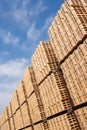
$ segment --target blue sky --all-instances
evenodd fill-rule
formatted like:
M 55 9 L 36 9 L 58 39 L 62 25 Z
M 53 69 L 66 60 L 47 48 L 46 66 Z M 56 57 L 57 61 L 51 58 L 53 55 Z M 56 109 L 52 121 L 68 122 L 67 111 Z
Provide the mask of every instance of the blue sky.
M 60 7 L 64 0 L 1 0 L 0 3 L 0 113 L 6 105 L 7 105 L 11 98 L 13 92 L 16 88 L 18 83 L 22 78 L 24 70 L 25 70 L 26 66 L 30 65 L 31 63 L 30 59 L 35 49 L 41 40 L 45 40 L 49 39 L 48 33 L 47 32 L 50 25 L 53 19 Z

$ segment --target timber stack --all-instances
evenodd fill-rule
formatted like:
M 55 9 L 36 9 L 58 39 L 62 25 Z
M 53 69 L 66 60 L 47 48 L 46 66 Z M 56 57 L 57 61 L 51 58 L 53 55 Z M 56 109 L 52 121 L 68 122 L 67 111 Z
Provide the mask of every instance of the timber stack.
M 51 40 L 47 41 L 40 41 L 32 57 L 31 56 L 32 65 L 27 67 L 24 74 L 23 78 L 18 85 L 17 89 L 16 89 L 10 102 L 4 110 L 0 116 L 0 130 L 64 130 L 87 130 L 87 0 L 65 0 L 60 9 L 57 13 L 51 25 L 48 30 L 49 35 Z

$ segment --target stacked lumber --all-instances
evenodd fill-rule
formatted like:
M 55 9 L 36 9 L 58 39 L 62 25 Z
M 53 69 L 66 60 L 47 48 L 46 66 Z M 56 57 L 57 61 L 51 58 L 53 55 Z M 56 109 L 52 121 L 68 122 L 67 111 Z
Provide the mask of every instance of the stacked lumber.
M 36 49 L 32 57 L 32 65 L 35 73 L 37 85 L 38 84 L 53 70 L 57 70 L 59 66 L 58 67 L 58 62 L 52 47 L 50 43 L 50 41 L 41 41 L 37 48 Z
M 87 128 L 87 105 L 86 107 L 76 110 L 75 113 L 76 115 L 81 128 L 81 130 L 86 130 Z
M 15 92 L 13 94 L 11 101 L 12 110 L 12 114 L 14 114 L 19 107 L 19 103 L 18 99 L 17 90 L 15 90 Z
M 0 117 L 0 130 L 64 130 L 87 130 L 87 4 L 86 0 L 65 0 L 57 14 L 54 19 L 48 31 L 50 36 L 50 41 L 41 41 L 37 47 L 31 59 L 32 61 L 32 65 L 26 68 L 24 73 L 23 78 L 19 83 L 14 93 L 10 102 L 3 111 Z
M 15 126 L 17 130 L 21 128 L 23 128 L 23 121 L 22 114 L 20 109 L 18 109 L 14 115 L 15 125 Z
M 27 67 L 24 73 L 23 80 L 25 92 L 26 97 L 28 98 L 34 90 L 34 84 L 31 82 L 34 82 L 33 79 L 34 76 L 32 72 L 32 67 L 30 66 L 31 67 Z
M 87 6 L 86 8 L 87 4 L 87 2 L 86 4 L 83 0 L 81 1 L 79 0 L 79 2 L 77 1 L 72 2 L 74 1 L 72 0 L 67 0 L 61 7 L 53 21 L 51 26 L 49 28 L 49 32 L 48 30 L 50 37 L 51 43 L 52 45 L 58 60 L 60 62 L 76 47 L 77 47 L 80 42 L 84 42 L 83 41 L 87 35 Z
M 74 104 L 75 105 L 82 104 L 80 103 L 87 102 L 87 40 L 85 40 L 84 43 L 79 46 L 65 61 L 61 66 L 64 76 L 65 79 L 67 84 L 67 87 L 69 91 Z
M 60 112 L 67 110 L 67 111 L 71 111 L 72 107 L 73 107 L 73 103 L 67 88 L 65 81 L 63 77 L 62 71 L 59 66 L 53 49 L 51 45 L 51 43 L 46 41 L 45 43 L 43 42 L 40 43 L 38 47 L 37 47 L 32 59 L 32 63 L 34 70 L 36 78 L 36 81 L 38 86 L 37 88 L 42 101 L 45 114 L 45 116 L 46 116 L 44 120 L 46 121 L 46 118 L 50 118 L 49 117 L 54 115 Z M 68 113 L 66 117 L 69 122 L 71 129 L 75 127 L 78 127 L 76 128 L 80 129 L 79 126 L 77 119 L 74 113 Z M 47 122 L 48 126 L 48 129 L 50 129 L 49 122 Z M 69 121 L 73 119 L 73 124 Z M 40 55 L 45 55 L 41 58 L 40 59 Z M 45 51 L 42 51 L 42 46 Z M 53 65 L 50 68 L 49 64 Z M 49 67 L 49 71 L 47 68 L 45 67 Z M 42 65 L 42 66 L 40 65 L 41 63 Z M 38 61 L 38 66 L 37 64 Z M 40 72 L 40 77 L 39 75 Z M 46 70 L 48 71 L 45 71 Z

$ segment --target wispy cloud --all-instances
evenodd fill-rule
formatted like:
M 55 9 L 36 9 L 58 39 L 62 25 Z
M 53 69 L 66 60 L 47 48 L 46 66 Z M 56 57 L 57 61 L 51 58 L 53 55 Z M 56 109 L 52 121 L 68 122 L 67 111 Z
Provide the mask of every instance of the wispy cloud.
M 0 30 L 0 39 L 2 39 L 4 44 L 9 44 L 16 45 L 20 42 L 20 38 L 15 36 L 10 32 L 6 32 L 5 30 Z
M 9 54 L 9 52 L 7 51 L 2 51 L 4 52 L 0 52 L 0 56 L 8 56 Z
M 34 16 L 39 14 L 44 11 L 48 9 L 48 7 L 44 6 L 43 1 L 40 0 L 35 6 L 34 4 L 34 7 L 29 10 L 29 14 L 30 16 Z
M 11 32 L 8 32 L 7 35 L 3 36 L 3 40 L 5 44 L 11 44 L 15 45 L 19 43 L 20 39 L 19 41 L 19 37 L 15 37 L 14 34 L 13 36 Z
M 0 76 L 8 76 L 12 78 L 12 77 L 16 77 L 19 78 L 21 74 L 22 73 L 25 66 L 27 62 L 28 61 L 24 58 L 20 59 L 11 60 L 5 63 L 0 64 Z
M 42 13 L 43 11 L 47 10 L 47 8 L 44 4 L 42 0 L 41 2 L 41 0 L 36 3 L 35 5 L 29 6 L 29 3 L 32 1 L 28 0 L 22 0 L 19 5 L 19 3 L 14 4 L 14 5 L 11 12 L 11 16 L 18 24 L 19 22 L 19 25 L 23 24 L 21 25 L 25 25 L 21 27 L 24 28 L 24 26 L 27 27 L 25 26 L 30 26 L 32 19 L 35 20 L 35 17 Z
M 4 15 L 2 16 L 6 15 L 5 19 L 9 19 L 9 22 L 13 22 L 14 26 L 19 27 L 16 29 L 19 29 L 23 31 L 24 35 L 24 37 L 23 35 L 25 41 L 23 41 L 22 40 L 22 36 L 21 38 L 18 36 L 13 35 L 13 34 L 9 29 L 6 33 L 6 31 L 0 31 L 1 33 L 0 32 L 0 37 L 3 41 L 3 43 L 7 44 L 16 45 L 21 44 L 21 49 L 24 50 L 28 50 L 26 46 L 29 44 L 29 40 L 31 43 L 36 41 L 37 43 L 37 39 L 39 41 L 42 31 L 40 28 L 39 30 L 36 26 L 35 21 L 37 18 L 37 16 L 40 16 L 40 14 L 48 9 L 48 7 L 43 4 L 45 3 L 41 0 L 36 2 L 36 4 L 30 4 L 32 3 L 31 0 L 16 0 L 12 2 L 11 0 L 7 0 L 5 1 L 10 2 L 9 10 L 6 12 L 5 13 L 3 9 L 3 11 Z M 44 29 L 42 30 L 44 30 L 45 30 L 46 26 L 42 28 Z M 10 21 L 11 20 L 13 21 Z M 25 42 L 25 45 L 24 43 Z
M 28 30 L 27 33 L 27 39 L 29 40 L 36 41 L 36 42 L 42 39 L 40 39 L 41 37 L 42 34 L 43 36 L 44 30 L 45 32 L 48 28 L 53 19 L 53 16 L 49 16 L 45 21 L 43 26 L 41 27 L 43 28 L 38 29 L 37 27 L 36 29 L 36 24 L 34 22 L 32 25 Z
M 36 41 L 40 36 L 40 32 L 41 34 L 40 30 L 36 29 L 35 24 L 31 24 L 33 25 L 28 29 L 27 36 L 27 38 L 30 40 Z
M 43 32 L 45 30 L 48 30 L 48 28 L 50 25 L 54 17 L 52 16 L 48 16 L 50 17 L 46 17 L 48 18 L 46 19 L 44 24 L 42 28 Z
M 1 92 L 0 90 L 0 98 L 1 96 L 0 101 L 0 114 L 2 111 L 8 103 L 10 100 L 12 95 L 11 94 L 4 91 L 5 92 Z
M 15 1 L 9 0 L 7 0 L 3 3 L 7 4 L 8 9 L 6 11 L 5 5 L 3 4 L 1 9 L 0 10 L 0 17 L 6 19 L 8 21 L 9 18 L 9 22 L 13 22 L 15 24 L 22 25 L 20 26 L 24 28 L 24 26 L 29 25 L 29 17 L 27 16 L 29 16 L 28 12 L 29 10 L 28 6 L 31 0 L 13 0 Z
M 28 25 L 29 24 L 28 17 L 28 11 L 25 9 L 16 9 L 12 12 L 13 14 L 13 18 L 14 16 L 15 21 L 21 24 Z
M 22 79 L 24 71 L 27 65 L 28 63 L 29 65 L 28 59 L 22 58 L 21 59 L 17 59 L 8 61 L 4 63 L 0 63 L 0 96 L 2 100 L 0 100 L 0 106 L 4 107 L 10 100 L 11 96 L 13 92 L 16 88 L 19 81 Z M 0 108 L 0 112 L 1 110 L 3 108 Z
M 22 8 L 26 8 L 27 7 L 31 0 L 22 0 L 21 6 Z
M 45 31 L 49 29 L 48 28 L 50 24 L 53 19 L 53 16 L 49 16 L 44 22 L 43 26 L 41 27 L 43 28 L 37 28 L 36 25 L 38 25 L 34 22 L 30 25 L 32 26 L 29 26 L 25 33 L 25 37 L 24 35 L 25 39 L 25 41 L 21 41 L 23 40 L 18 36 L 13 35 L 10 31 L 8 32 L 7 32 L 4 30 L 0 30 L 0 40 L 1 38 L 4 44 L 9 44 L 13 46 L 15 46 L 19 48 L 20 48 L 20 50 L 25 51 L 29 51 L 30 47 L 33 46 L 33 48 L 37 46 L 35 45 L 34 47 L 34 44 L 38 44 L 36 43 L 42 40 L 42 37 Z M 20 47 L 21 44 L 21 48 Z
M 3 4 L 3 7 L 0 11 L 0 18 L 3 17 L 4 17 L 3 19 L 8 21 L 9 18 L 9 22 L 10 24 L 11 22 L 10 27 L 13 21 L 14 26 L 15 26 L 21 29 L 27 29 L 28 26 L 28 29 L 31 25 L 31 23 L 34 23 L 37 18 L 37 16 L 41 16 L 39 15 L 45 11 L 47 11 L 48 7 L 45 5 L 43 0 L 37 1 L 36 0 L 35 5 L 34 3 L 33 5 L 31 0 L 17 0 L 13 1 L 9 0 L 4 1 L 7 2 L 4 4 L 8 4 L 8 8 L 7 10 L 3 9 L 5 8 Z
M 16 22 L 25 26 L 30 24 L 29 23 L 28 10 L 27 5 L 28 5 L 30 1 L 28 0 L 22 0 L 19 6 L 19 3 L 17 3 L 13 6 L 11 14 L 12 17 L 15 21 Z

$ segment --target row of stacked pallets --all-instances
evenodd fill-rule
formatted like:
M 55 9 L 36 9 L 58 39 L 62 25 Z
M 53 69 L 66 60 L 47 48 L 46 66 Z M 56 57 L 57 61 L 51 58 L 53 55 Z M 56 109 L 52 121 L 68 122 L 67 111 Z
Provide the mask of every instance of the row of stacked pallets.
M 86 0 L 66 0 L 64 4 L 61 7 L 48 30 L 50 38 L 50 41 L 44 41 L 40 42 L 33 55 L 31 59 L 32 63 L 32 66 L 27 67 L 22 80 L 18 85 L 17 89 L 16 89 L 10 102 L 6 108 L 5 108 L 0 116 L 0 130 L 64 130 L 87 130 L 87 4 Z

